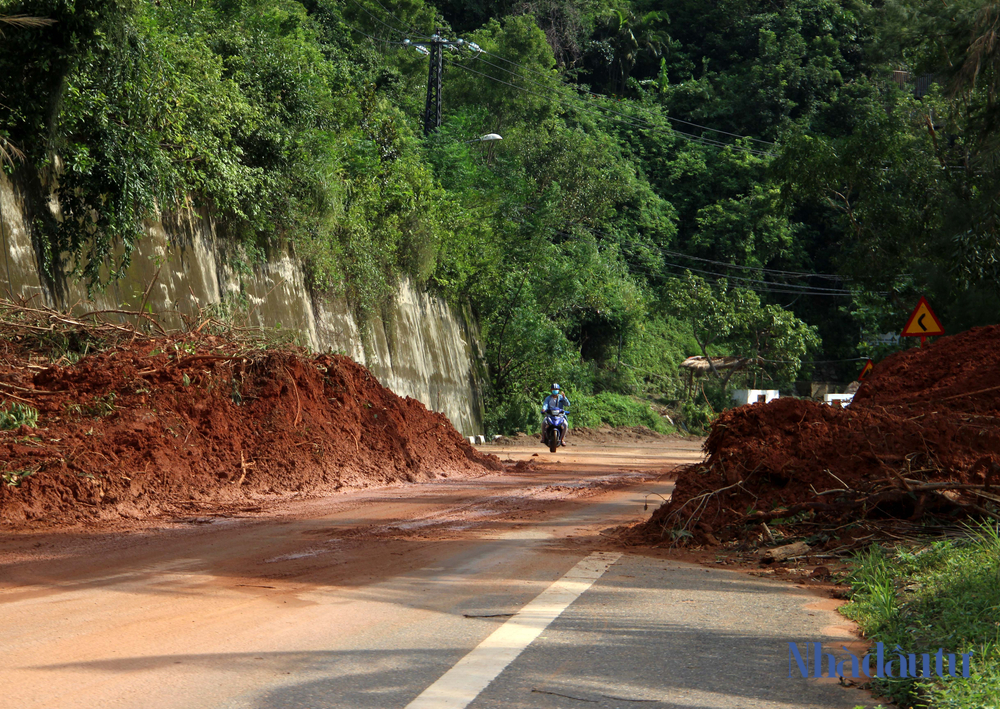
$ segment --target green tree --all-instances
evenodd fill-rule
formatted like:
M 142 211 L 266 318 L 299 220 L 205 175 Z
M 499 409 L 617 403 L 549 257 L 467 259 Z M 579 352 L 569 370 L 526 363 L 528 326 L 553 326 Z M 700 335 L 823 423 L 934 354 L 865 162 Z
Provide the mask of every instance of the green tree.
M 758 373 L 769 379 L 785 382 L 794 380 L 807 353 L 817 350 L 820 344 L 816 330 L 778 306 L 762 304 L 757 294 L 750 290 L 729 287 L 725 280 L 714 287 L 703 279 L 690 274 L 668 281 L 663 294 L 663 309 L 669 314 L 688 323 L 703 356 L 707 358 L 712 373 L 726 385 L 737 372 Z M 724 375 L 715 368 L 711 358 L 723 354 L 737 357 L 737 364 Z
M 461 107 L 474 106 L 481 109 L 488 122 L 483 127 L 484 132 L 508 133 L 512 127 L 547 126 L 559 111 L 562 99 L 569 91 L 562 86 L 555 68 L 555 58 L 544 34 L 530 15 L 520 15 L 499 20 L 491 19 L 482 28 L 465 36 L 488 51 L 489 55 L 457 56 L 449 61 L 447 95 L 450 106 Z M 514 62 L 521 67 L 515 70 L 510 62 Z
M 624 94 L 634 67 L 644 58 L 659 59 L 663 51 L 667 38 L 664 28 L 667 18 L 666 13 L 653 10 L 638 15 L 630 8 L 609 8 L 597 26 L 594 37 L 586 48 L 592 74 L 605 76 L 605 87 L 609 93 L 620 96 Z

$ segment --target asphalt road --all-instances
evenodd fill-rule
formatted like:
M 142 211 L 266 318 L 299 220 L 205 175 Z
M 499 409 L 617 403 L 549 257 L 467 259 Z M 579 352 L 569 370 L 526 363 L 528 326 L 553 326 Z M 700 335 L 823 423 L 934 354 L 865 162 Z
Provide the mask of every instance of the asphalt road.
M 407 486 L 299 503 L 270 516 L 110 534 L 19 535 L 0 544 L 0 708 L 76 707 L 258 709 L 330 708 L 645 707 L 850 709 L 867 698 L 834 683 L 788 678 L 788 641 L 831 641 L 848 635 L 845 622 L 822 600 L 797 586 L 611 548 L 600 530 L 639 518 L 647 492 L 669 493 L 670 484 L 653 478 L 664 466 L 698 458 L 696 445 L 674 443 L 656 448 L 566 449 L 555 466 L 522 474 Z

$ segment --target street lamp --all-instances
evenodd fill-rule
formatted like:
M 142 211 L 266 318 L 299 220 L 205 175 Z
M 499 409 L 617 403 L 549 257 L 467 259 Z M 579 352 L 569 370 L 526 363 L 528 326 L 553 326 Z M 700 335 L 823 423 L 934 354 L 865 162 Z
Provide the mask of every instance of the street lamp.
M 493 133 L 489 133 L 472 140 L 464 141 L 465 143 L 486 142 L 502 140 L 503 138 L 499 134 Z

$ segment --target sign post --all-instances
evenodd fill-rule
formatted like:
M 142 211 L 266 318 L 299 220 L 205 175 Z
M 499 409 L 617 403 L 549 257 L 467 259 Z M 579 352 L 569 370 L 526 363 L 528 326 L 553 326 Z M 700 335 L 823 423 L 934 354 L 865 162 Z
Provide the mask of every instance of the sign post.
M 944 334 L 944 329 L 940 321 L 934 313 L 925 297 L 921 296 L 920 300 L 910 316 L 900 335 L 905 336 L 920 336 L 922 348 L 925 344 L 928 336 L 935 336 Z

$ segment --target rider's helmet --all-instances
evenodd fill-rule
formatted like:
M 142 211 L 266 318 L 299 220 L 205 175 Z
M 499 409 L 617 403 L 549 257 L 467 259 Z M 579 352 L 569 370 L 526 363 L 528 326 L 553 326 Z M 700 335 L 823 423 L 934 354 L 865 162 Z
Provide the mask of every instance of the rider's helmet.
M 553 393 L 558 393 L 560 389 L 560 387 L 558 383 L 553 383 L 551 388 Z

